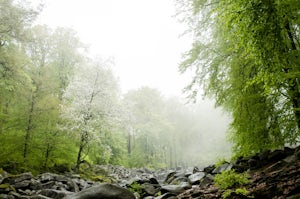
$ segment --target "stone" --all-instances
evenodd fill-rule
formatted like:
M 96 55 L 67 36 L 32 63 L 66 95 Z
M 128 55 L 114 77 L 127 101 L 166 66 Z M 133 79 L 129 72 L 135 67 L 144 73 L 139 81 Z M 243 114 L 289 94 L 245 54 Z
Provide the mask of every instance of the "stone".
M 287 163 L 292 163 L 297 161 L 298 159 L 299 158 L 295 155 L 291 155 L 282 160 Z
M 145 183 L 141 186 L 143 186 L 143 191 L 147 193 L 147 195 L 154 195 L 159 192 L 160 188 L 160 186 L 156 184 L 154 185 L 155 184 Z
M 206 174 L 204 178 L 203 179 L 202 178 L 200 182 L 200 186 L 205 187 L 206 186 L 214 183 L 214 176 L 210 174 Z
M 225 163 L 220 166 L 216 168 L 212 171 L 212 174 L 218 174 L 224 171 L 229 170 L 233 167 L 233 165 L 229 163 L 225 162 L 227 163 Z
M 170 184 L 168 183 L 172 182 L 175 178 L 175 176 L 176 172 L 174 171 L 170 171 L 172 172 L 168 173 L 166 179 L 164 181 L 164 183 Z
M 196 173 L 195 173 L 189 176 L 188 179 L 190 183 L 190 184 L 194 185 L 195 184 L 199 184 L 201 179 L 204 178 L 205 174 L 204 172 L 198 172 Z
M 66 195 L 71 193 L 69 192 L 59 190 L 51 189 L 43 189 L 40 194 L 44 196 L 56 199 L 61 199 L 65 197 L 66 196 L 68 196 Z
M 135 199 L 135 196 L 128 190 L 122 187 L 116 185 L 104 183 L 89 188 L 84 190 L 70 195 L 64 198 L 65 199 Z
M 284 159 L 287 155 L 283 150 L 276 150 L 272 152 L 271 152 L 268 157 L 269 161 L 274 162 Z
M 44 173 L 38 176 L 38 177 L 42 183 L 45 183 L 50 181 L 54 181 L 55 179 L 55 174 L 49 173 Z
M 260 161 L 256 159 L 252 158 L 250 158 L 247 162 L 250 169 L 253 170 L 259 167 L 260 165 Z
M 191 186 L 189 183 L 185 182 L 182 182 L 178 185 L 163 185 L 161 189 L 162 194 L 163 193 L 167 193 L 169 192 L 173 194 L 179 194 L 192 187 Z
M 211 165 L 206 167 L 202 170 L 206 173 L 210 173 L 211 174 L 216 167 L 214 166 L 216 165 Z
M 155 199 L 169 199 L 174 198 L 174 194 L 169 193 L 165 193 L 165 194 L 160 195 L 162 196 L 155 197 Z
M 13 184 L 27 180 L 31 180 L 33 177 L 32 173 L 30 172 L 26 173 L 21 173 L 23 174 L 9 176 L 3 179 L 2 183 L 5 184 L 5 183 L 12 184 Z

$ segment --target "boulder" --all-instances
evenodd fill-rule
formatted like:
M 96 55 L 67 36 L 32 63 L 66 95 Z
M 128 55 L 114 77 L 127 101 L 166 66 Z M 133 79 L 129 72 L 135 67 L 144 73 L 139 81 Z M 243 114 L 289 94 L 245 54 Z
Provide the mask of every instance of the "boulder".
M 31 180 L 33 177 L 32 173 L 30 172 L 26 173 L 21 173 L 23 174 L 9 176 L 3 179 L 2 183 L 5 184 L 5 183 L 12 184 L 13 184 L 27 180 Z
M 168 192 L 172 194 L 179 194 L 192 187 L 189 183 L 185 182 L 182 182 L 178 185 L 163 185 L 161 188 L 161 192 L 164 193 L 168 193 Z
M 128 190 L 119 186 L 111 184 L 104 183 L 96 186 L 91 187 L 82 191 L 72 194 L 64 198 L 65 199 L 135 199 L 135 196 Z
M 225 162 L 227 163 L 225 163 L 220 166 L 216 168 L 212 171 L 212 174 L 218 174 L 224 171 L 232 169 L 233 165 L 229 163 Z
M 191 175 L 188 177 L 189 181 L 192 185 L 196 184 L 200 184 L 199 183 L 202 178 L 204 178 L 205 174 L 204 172 L 198 172 L 196 173 L 195 173 Z
M 65 197 L 66 195 L 67 197 L 68 192 L 64 191 L 57 190 L 51 189 L 44 189 L 41 191 L 41 195 L 51 198 L 57 199 L 61 199 Z

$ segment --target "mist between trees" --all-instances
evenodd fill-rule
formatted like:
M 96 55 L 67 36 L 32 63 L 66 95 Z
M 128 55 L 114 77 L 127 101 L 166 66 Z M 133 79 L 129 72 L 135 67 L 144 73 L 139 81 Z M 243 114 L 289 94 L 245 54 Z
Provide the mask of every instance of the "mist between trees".
M 230 147 L 224 136 L 229 122 L 228 116 L 222 114 L 220 110 L 214 110 L 212 104 L 205 101 L 201 103 L 192 105 L 186 105 L 176 98 L 166 98 L 157 90 L 146 87 L 130 91 L 126 94 L 121 94 L 116 76 L 112 71 L 113 63 L 110 59 L 105 60 L 90 58 L 87 48 L 76 35 L 74 30 L 67 28 L 58 28 L 54 30 L 46 26 L 32 25 L 38 12 L 27 4 L 8 0 L 0 0 L 0 93 L 0 166 L 7 170 L 14 171 L 32 170 L 37 171 L 52 169 L 60 165 L 70 168 L 74 166 L 78 168 L 81 162 L 86 161 L 95 164 L 116 164 L 135 167 L 163 168 L 181 166 L 199 166 L 208 164 L 221 157 L 230 156 Z

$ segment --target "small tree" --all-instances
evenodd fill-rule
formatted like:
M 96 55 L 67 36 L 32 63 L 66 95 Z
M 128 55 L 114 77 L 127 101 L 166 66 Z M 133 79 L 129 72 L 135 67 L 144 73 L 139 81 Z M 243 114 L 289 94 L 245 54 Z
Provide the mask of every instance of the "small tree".
M 113 120 L 115 116 L 115 108 L 114 106 L 116 102 L 118 94 L 118 88 L 116 80 L 112 72 L 106 64 L 107 63 L 87 63 L 86 65 L 77 69 L 76 74 L 68 87 L 64 96 L 64 107 L 63 118 L 68 120 L 68 127 L 72 134 L 76 135 L 78 141 L 78 150 L 76 164 L 77 169 L 79 169 L 80 164 L 85 157 L 84 155 L 88 155 L 89 151 L 89 147 L 92 142 L 95 142 L 101 144 L 101 133 L 105 131 Z

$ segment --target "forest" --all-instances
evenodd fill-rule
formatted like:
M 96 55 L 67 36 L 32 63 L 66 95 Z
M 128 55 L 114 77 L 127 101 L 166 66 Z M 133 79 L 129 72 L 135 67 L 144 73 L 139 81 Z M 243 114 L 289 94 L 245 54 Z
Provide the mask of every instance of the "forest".
M 299 44 L 300 2 L 296 0 L 276 1 L 224 1 L 214 2 L 205 0 L 189 1 L 175 1 L 178 12 L 176 17 L 183 23 L 189 24 L 187 32 L 193 33 L 193 44 L 190 50 L 184 53 L 183 59 L 178 69 L 182 74 L 191 69 L 194 75 L 189 85 L 184 89 L 190 100 L 197 100 L 202 90 L 206 97 L 215 99 L 215 105 L 222 108 L 227 115 L 223 119 L 216 121 L 212 112 L 221 110 L 206 110 L 198 104 L 189 104 L 175 97 L 167 98 L 156 89 L 145 86 L 125 93 L 121 92 L 118 79 L 113 70 L 114 60 L 91 56 L 87 45 L 80 40 L 74 29 L 61 27 L 53 29 L 45 25 L 36 25 L 35 20 L 41 11 L 40 7 L 35 8 L 25 1 L 1 0 L 0 5 L 0 140 L 1 144 L 0 157 L 0 164 L 2 168 L 17 171 L 31 170 L 36 171 L 54 170 L 58 167 L 78 169 L 81 163 L 122 165 L 128 167 L 169 168 L 180 166 L 206 165 L 220 158 L 229 157 L 248 156 L 268 149 L 272 150 L 286 146 L 296 146 L 299 142 L 300 112 L 300 61 Z M 226 139 L 222 134 L 223 128 L 230 122 Z M 210 122 L 214 128 L 206 126 Z M 228 145 L 227 139 L 233 143 Z
M 118 79 L 113 71 L 114 60 L 91 56 L 87 46 L 78 37 L 75 30 L 63 27 L 52 29 L 48 26 L 35 24 L 35 20 L 41 11 L 25 2 L 9 0 L 0 0 L 0 87 L 1 91 L 0 102 L 0 166 L 7 171 L 15 172 L 30 171 L 38 173 L 42 171 L 54 171 L 60 168 L 71 169 L 78 169 L 81 163 L 122 165 L 127 167 L 168 168 L 174 168 L 180 166 L 206 165 L 213 162 L 217 159 L 230 156 L 230 146 L 223 135 L 229 117 L 220 118 L 216 127 L 209 127 L 206 123 L 216 123 L 214 113 L 219 111 L 206 109 L 196 104 L 188 104 L 176 97 L 168 98 L 157 90 L 149 87 L 142 87 L 123 94 L 120 90 Z
M 192 99 L 200 91 L 204 90 L 206 96 L 214 97 L 216 104 L 231 113 L 232 119 L 228 136 L 233 144 L 233 153 L 237 156 L 246 156 L 267 150 L 272 150 L 289 146 L 299 145 L 300 109 L 300 53 L 299 48 L 300 40 L 299 36 L 300 20 L 300 2 L 296 0 L 285 0 L 281 1 L 273 0 L 268 1 L 256 0 L 219 1 L 199 0 L 191 1 L 187 0 L 178 2 L 179 12 L 178 14 L 183 22 L 189 24 L 189 31 L 193 33 L 194 37 L 193 47 L 186 53 L 183 60 L 179 67 L 182 73 L 192 68 L 194 76 L 187 88 Z
M 32 5 L 33 1 L 0 0 L 0 198 L 47 198 L 60 199 L 115 198 L 130 199 L 243 198 L 300 198 L 300 6 L 300 0 L 174 0 L 175 19 L 187 26 L 182 34 L 191 36 L 191 47 L 182 53 L 181 62 L 174 66 L 182 74 L 191 74 L 189 81 L 183 90 L 186 100 L 176 96 L 167 96 L 158 89 L 146 85 L 123 92 L 119 77 L 114 69 L 115 59 L 92 55 L 89 46 L 78 35 L 77 30 L 69 27 L 54 27 L 39 24 L 37 19 L 43 11 L 43 5 Z M 136 20 L 131 26 L 127 24 L 116 30 L 123 32 L 123 28 L 144 29 L 131 37 L 127 34 L 123 39 L 136 38 L 138 34 L 149 31 L 157 21 L 146 20 L 142 21 L 137 20 L 144 10 L 137 8 L 138 12 L 125 19 Z M 151 38 L 140 34 L 139 43 L 131 53 L 134 60 L 137 51 L 147 54 L 141 47 L 150 48 Z M 123 3 L 119 10 L 112 6 L 111 11 L 129 13 Z M 165 45 L 173 44 L 170 40 L 164 43 L 160 38 L 158 48 L 167 49 Z M 153 19 L 158 8 L 152 4 Z M 123 50 L 129 50 L 130 40 Z M 130 1 L 131 6 L 141 1 Z M 164 80 L 168 81 L 171 75 L 167 74 Z M 149 77 L 155 80 L 155 76 L 148 73 Z M 166 62 L 160 59 L 153 63 Z M 144 60 L 136 63 L 145 63 L 150 60 Z M 163 34 L 160 29 L 155 34 Z M 148 22 L 151 28 L 145 28 Z M 166 57 L 167 53 L 158 57 Z M 169 25 L 164 23 L 160 27 Z

